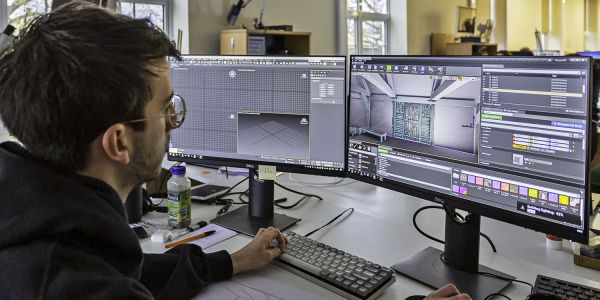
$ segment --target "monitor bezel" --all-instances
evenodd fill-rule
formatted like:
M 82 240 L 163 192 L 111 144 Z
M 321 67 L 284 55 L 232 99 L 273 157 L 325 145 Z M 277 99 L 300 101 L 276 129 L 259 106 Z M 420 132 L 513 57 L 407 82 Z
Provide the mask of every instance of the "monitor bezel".
M 586 200 L 581 205 L 583 216 L 583 233 L 577 232 L 577 229 L 564 225 L 491 206 L 454 196 L 408 184 L 384 179 L 379 180 L 351 172 L 348 168 L 348 156 L 346 159 L 347 177 L 359 181 L 371 184 L 437 203 L 473 213 L 490 218 L 548 234 L 587 244 L 589 239 L 589 210 L 591 198 L 590 166 L 591 158 L 590 149 L 593 131 L 592 120 L 592 84 L 593 80 L 592 61 L 591 57 L 579 57 L 588 59 L 588 84 L 590 88 L 588 93 L 587 142 L 586 152 L 587 162 L 585 166 L 585 188 Z M 351 66 L 355 58 L 365 57 L 378 58 L 421 58 L 425 59 L 435 57 L 464 58 L 475 58 L 471 56 L 433 56 L 411 55 L 351 55 L 349 60 L 348 75 L 348 93 L 352 83 L 352 70 Z M 478 56 L 478 59 L 514 59 L 517 57 L 492 57 Z M 347 124 L 350 124 L 350 95 L 348 95 L 347 106 Z M 573 57 L 549 56 L 539 59 L 566 58 Z M 348 146 L 350 140 L 349 127 L 346 134 Z M 523 57 L 523 59 L 532 59 L 532 57 Z M 347 154 L 350 149 L 346 149 Z
M 275 166 L 277 171 L 333 177 L 340 177 L 345 178 L 347 174 L 348 138 L 344 139 L 344 165 L 342 170 L 331 170 L 314 168 L 301 165 L 273 162 L 253 160 L 230 158 L 211 156 L 204 156 L 197 158 L 174 156 L 170 155 L 170 152 L 166 152 L 168 161 L 181 162 L 187 163 L 193 165 L 202 165 L 232 167 L 245 168 L 258 170 L 259 165 L 264 165 Z M 297 56 L 265 55 L 266 56 L 256 55 L 214 55 L 192 54 L 181 55 L 182 59 L 189 57 L 208 57 L 212 58 L 225 57 L 254 57 L 259 59 L 296 58 L 343 58 L 344 64 L 344 107 L 346 114 L 344 121 L 344 128 L 347 128 L 348 124 L 347 111 L 348 113 L 348 100 L 347 96 L 348 82 L 348 57 L 337 55 L 319 55 Z M 343 133 L 346 137 L 346 132 Z

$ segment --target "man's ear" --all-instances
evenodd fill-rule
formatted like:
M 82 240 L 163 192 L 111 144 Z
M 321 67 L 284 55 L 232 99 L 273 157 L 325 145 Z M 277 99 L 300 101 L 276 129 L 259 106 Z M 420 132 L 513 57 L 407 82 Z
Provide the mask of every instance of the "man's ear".
M 131 133 L 131 129 L 120 123 L 111 126 L 103 133 L 101 141 L 102 143 L 102 148 L 109 159 L 119 164 L 126 165 L 130 163 L 130 161 L 133 149 L 133 143 Z

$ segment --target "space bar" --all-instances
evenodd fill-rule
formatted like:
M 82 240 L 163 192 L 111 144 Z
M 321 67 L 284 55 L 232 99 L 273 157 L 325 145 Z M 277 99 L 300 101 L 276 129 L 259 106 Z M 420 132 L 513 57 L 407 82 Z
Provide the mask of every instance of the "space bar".
M 285 253 L 281 254 L 277 259 L 290 264 L 306 272 L 311 273 L 315 275 L 319 275 L 322 270 L 322 269 L 319 268 L 306 262 Z

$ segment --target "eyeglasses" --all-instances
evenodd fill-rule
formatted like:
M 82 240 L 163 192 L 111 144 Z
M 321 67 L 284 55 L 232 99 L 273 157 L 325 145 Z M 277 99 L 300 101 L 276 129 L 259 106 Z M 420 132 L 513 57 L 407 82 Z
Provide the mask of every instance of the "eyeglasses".
M 166 112 L 162 115 L 157 117 L 138 119 L 125 122 L 126 123 L 135 123 L 162 118 L 166 119 L 171 129 L 177 128 L 181 126 L 185 119 L 186 114 L 187 110 L 186 105 L 184 100 L 180 95 L 174 94 L 170 100 L 170 104 Z

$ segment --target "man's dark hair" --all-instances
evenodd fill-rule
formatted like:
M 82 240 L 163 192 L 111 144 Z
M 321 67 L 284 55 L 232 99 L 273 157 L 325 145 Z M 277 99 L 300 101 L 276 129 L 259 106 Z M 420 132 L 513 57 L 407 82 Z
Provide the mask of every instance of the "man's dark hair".
M 0 116 L 9 132 L 21 142 L 31 154 L 66 171 L 79 171 L 85 168 L 88 159 L 90 143 L 114 123 L 143 118 L 144 108 L 151 98 L 150 78 L 157 75 L 151 72 L 149 67 L 158 60 L 171 56 L 180 59 L 179 54 L 174 45 L 163 32 L 146 19 L 133 19 L 79 0 L 65 5 L 53 12 L 41 15 L 28 25 L 20 36 L 0 56 Z M 144 122 L 129 125 L 138 130 L 143 130 Z

